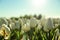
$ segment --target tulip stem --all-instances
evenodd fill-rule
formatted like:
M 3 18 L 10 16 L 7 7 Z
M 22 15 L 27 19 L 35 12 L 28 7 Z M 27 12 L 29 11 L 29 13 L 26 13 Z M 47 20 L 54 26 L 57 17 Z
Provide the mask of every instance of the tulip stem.
M 49 37 L 48 40 L 49 40 L 53 39 L 51 37 L 51 33 L 50 35 L 51 30 L 49 30 L 48 37 Z
M 18 39 L 20 40 L 20 29 L 19 31 L 19 35 Z

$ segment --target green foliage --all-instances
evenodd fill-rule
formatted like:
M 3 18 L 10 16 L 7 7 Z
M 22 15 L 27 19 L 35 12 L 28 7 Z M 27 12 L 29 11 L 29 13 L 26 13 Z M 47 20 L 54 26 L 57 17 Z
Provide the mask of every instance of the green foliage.
M 56 27 L 48 31 L 49 32 L 44 31 L 43 27 L 39 30 L 37 30 L 37 25 L 35 28 L 31 28 L 29 31 L 22 33 L 21 32 L 22 28 L 21 30 L 22 25 L 20 25 L 20 30 L 14 29 L 15 30 L 11 30 L 10 38 L 7 40 L 22 40 L 20 39 L 25 40 L 29 40 L 27 39 L 32 40 L 56 40 L 57 39 L 58 40 L 58 38 L 60 35 L 58 37 L 56 34 L 55 30 L 58 29 L 59 29 L 59 34 L 60 32 L 60 25 L 59 25 Z M 42 15 L 40 14 L 39 16 L 35 15 L 32 17 L 34 17 L 39 20 L 41 19 Z M 31 16 L 26 15 L 23 17 L 22 16 L 20 17 L 19 18 L 23 18 L 30 19 L 32 16 L 30 15 Z M 14 17 L 12 17 L 11 20 L 13 21 L 17 21 L 19 19 Z M 3 36 L 0 36 L 0 40 L 5 40 Z M 56 37 L 57 37 L 57 38 L 56 39 Z

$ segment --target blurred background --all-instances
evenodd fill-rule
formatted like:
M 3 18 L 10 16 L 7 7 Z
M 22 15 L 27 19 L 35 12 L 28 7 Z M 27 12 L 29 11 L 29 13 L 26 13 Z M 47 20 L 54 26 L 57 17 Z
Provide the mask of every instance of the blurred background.
M 27 14 L 28 15 L 35 15 L 33 14 L 40 15 L 38 14 L 46 15 L 48 17 L 60 17 L 60 0 L 0 0 L 0 17 L 8 17 L 6 18 L 10 17 L 14 17 L 12 16 L 17 17 L 22 16 Z

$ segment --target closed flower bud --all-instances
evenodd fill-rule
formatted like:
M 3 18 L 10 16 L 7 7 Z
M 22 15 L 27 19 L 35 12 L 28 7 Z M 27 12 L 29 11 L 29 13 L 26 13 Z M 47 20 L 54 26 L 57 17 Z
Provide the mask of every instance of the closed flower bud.
M 20 29 L 20 25 L 19 21 L 15 21 L 15 25 L 16 29 L 20 30 L 18 29 Z
M 24 19 L 19 19 L 20 25 L 23 26 L 24 24 Z
M 9 24 L 10 29 L 12 30 L 16 29 L 15 22 L 14 24 L 13 22 Z
M 51 18 L 50 18 L 45 21 L 44 30 L 47 31 L 48 31 L 54 28 L 53 22 Z
M 27 23 L 23 25 L 22 28 L 23 31 L 26 32 L 30 30 L 30 25 L 31 24 Z
M 42 17 L 40 21 L 42 26 L 44 26 L 46 21 L 45 17 Z
M 32 28 L 36 27 L 37 23 L 37 19 L 35 18 L 31 18 L 30 20 L 30 24 L 31 28 Z
M 4 24 L 8 25 L 8 20 L 7 22 L 6 18 L 0 18 L 0 27 L 3 23 Z

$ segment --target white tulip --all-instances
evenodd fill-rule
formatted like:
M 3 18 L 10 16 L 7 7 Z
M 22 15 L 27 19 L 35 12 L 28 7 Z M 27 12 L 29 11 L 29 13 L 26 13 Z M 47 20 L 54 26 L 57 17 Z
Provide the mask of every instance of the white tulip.
M 23 31 L 26 32 L 30 30 L 30 25 L 31 24 L 27 23 L 23 25 L 22 28 Z
M 50 18 L 45 21 L 44 30 L 47 31 L 48 31 L 54 28 L 53 22 L 51 18 Z
M 47 19 L 43 18 L 40 20 L 42 26 L 43 26 L 44 31 L 48 32 L 49 31 L 47 25 L 46 27 L 46 23 Z
M 55 24 L 54 28 L 58 27 L 59 24 Z
M 12 20 L 10 19 L 8 19 L 8 24 L 12 23 Z
M 4 34 L 3 30 L 0 29 L 0 36 L 4 36 Z
M 50 17 L 47 21 L 47 25 L 49 29 L 53 29 L 54 28 L 53 21 Z
M 59 30 L 60 29 L 56 29 L 55 31 L 57 36 L 59 36 L 60 35 Z
M 31 18 L 30 20 L 30 24 L 31 28 L 32 28 L 36 27 L 37 23 L 37 19 L 35 18 Z
M 46 21 L 46 18 L 44 17 L 43 16 L 39 22 L 41 22 L 41 25 L 44 26 Z
M 8 25 L 2 24 L 2 26 L 0 30 L 1 31 L 0 34 L 2 32 L 3 35 L 1 36 L 4 36 L 4 39 L 8 39 L 10 36 L 10 34 L 11 32 L 9 27 L 6 26 Z
M 17 29 L 19 30 L 20 28 L 20 22 L 18 21 L 13 22 L 15 23 L 11 22 L 9 25 L 12 30 Z
M 19 21 L 15 21 L 15 25 L 16 29 L 20 30 L 18 29 L 20 29 L 20 25 Z
M 25 19 L 19 19 L 19 21 L 21 25 L 22 26 L 23 26 L 25 21 L 23 20 Z
M 0 27 L 3 23 L 4 24 L 8 25 L 8 20 L 7 22 L 6 18 L 0 18 Z
M 15 22 L 14 24 L 13 22 L 9 24 L 10 29 L 12 30 L 16 29 Z
M 41 24 L 37 24 L 39 25 L 37 26 L 36 30 L 40 30 L 42 28 Z

